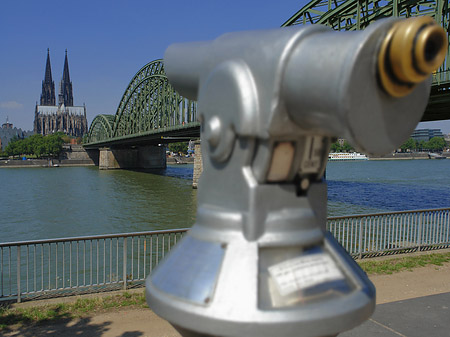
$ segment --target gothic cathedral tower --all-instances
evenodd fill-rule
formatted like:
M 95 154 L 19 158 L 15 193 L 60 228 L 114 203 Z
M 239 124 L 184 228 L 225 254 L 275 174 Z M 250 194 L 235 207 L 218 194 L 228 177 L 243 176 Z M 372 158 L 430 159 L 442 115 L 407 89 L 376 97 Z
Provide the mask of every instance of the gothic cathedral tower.
M 85 105 L 81 106 L 74 106 L 73 101 L 73 96 L 72 83 L 70 79 L 67 53 L 67 49 L 65 53 L 65 59 L 62 79 L 61 80 L 57 106 L 55 99 L 55 86 L 52 79 L 49 50 L 48 48 L 47 53 L 47 60 L 46 64 L 45 77 L 42 83 L 42 92 L 40 100 L 40 105 L 36 105 L 35 111 L 34 130 L 35 134 L 48 135 L 57 132 L 61 132 L 74 137 L 81 137 L 88 132 L 88 125 L 86 115 L 86 109 Z
M 58 103 L 61 107 L 61 105 L 68 106 L 73 106 L 73 98 L 72 83 L 70 79 L 67 54 L 67 50 L 66 48 L 65 55 L 65 59 L 62 79 L 60 83 L 60 88 L 58 100 Z
M 44 82 L 43 80 L 42 83 L 42 93 L 40 97 L 40 105 L 47 106 L 54 106 L 56 105 L 55 100 L 55 85 L 53 80 L 52 79 L 51 67 L 50 60 L 49 49 L 47 49 L 47 57 Z

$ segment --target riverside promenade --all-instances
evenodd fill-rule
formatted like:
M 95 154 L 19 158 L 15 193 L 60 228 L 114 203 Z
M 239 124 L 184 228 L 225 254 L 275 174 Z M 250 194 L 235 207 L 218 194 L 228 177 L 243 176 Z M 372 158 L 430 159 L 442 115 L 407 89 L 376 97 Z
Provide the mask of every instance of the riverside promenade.
M 377 288 L 377 307 L 373 316 L 362 325 L 339 335 L 345 337 L 363 336 L 367 337 L 378 336 L 385 337 L 398 336 L 416 337 L 429 336 L 449 336 L 450 324 L 450 263 L 445 263 L 441 266 L 430 265 L 388 275 L 368 275 Z M 4 331 L 2 336 L 62 336 L 66 337 L 79 336 L 99 336 L 110 337 L 114 336 L 129 337 L 145 336 L 154 337 L 176 337 L 180 336 L 168 323 L 154 314 L 149 308 L 122 308 L 91 314 L 85 317 L 76 319 L 65 319 L 45 324 L 17 327 Z M 32 306 L 49 303 L 46 301 L 37 301 L 20 304 L 18 306 Z M 66 298 L 65 301 L 73 301 L 77 298 Z M 61 298 L 52 301 L 62 302 Z

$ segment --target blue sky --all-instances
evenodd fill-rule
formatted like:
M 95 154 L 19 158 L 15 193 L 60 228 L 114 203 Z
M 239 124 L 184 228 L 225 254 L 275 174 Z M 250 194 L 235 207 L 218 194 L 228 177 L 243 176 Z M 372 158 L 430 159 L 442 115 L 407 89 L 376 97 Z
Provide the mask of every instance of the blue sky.
M 57 94 L 62 74 L 65 48 L 67 51 L 75 105 L 86 104 L 89 123 L 99 113 L 115 114 L 119 101 L 129 82 L 138 70 L 148 62 L 163 57 L 165 49 L 173 42 L 211 40 L 226 32 L 245 30 L 274 28 L 278 27 L 309 1 L 303 0 L 267 1 L 255 0 L 197 0 L 193 1 L 167 0 L 158 1 L 146 0 L 90 0 L 64 1 L 2 0 L 0 7 L 0 123 L 4 123 L 8 115 L 11 123 L 25 130 L 32 130 L 35 104 L 40 99 L 41 85 L 44 75 L 47 48 L 50 48 L 52 74 Z M 421 127 L 441 127 L 445 133 L 450 133 L 450 121 L 426 123 Z

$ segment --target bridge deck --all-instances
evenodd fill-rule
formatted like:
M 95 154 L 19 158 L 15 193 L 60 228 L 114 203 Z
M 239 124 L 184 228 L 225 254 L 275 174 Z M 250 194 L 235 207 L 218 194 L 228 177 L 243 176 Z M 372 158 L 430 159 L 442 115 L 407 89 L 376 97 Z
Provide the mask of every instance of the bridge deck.
M 124 147 L 144 145 L 154 145 L 164 143 L 169 143 L 189 140 L 193 138 L 200 138 L 200 122 L 191 122 L 183 125 L 179 125 L 163 128 L 148 131 L 114 138 L 90 143 L 83 145 L 87 149 L 96 149 L 102 147 L 111 147 L 109 146 L 119 147 L 124 146 Z

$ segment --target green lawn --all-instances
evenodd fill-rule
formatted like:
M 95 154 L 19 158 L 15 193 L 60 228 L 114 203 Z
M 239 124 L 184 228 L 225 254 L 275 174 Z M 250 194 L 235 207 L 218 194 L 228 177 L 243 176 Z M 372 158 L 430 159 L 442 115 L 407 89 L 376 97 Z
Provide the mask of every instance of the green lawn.
M 368 274 L 390 274 L 406 270 L 411 270 L 418 267 L 421 267 L 432 264 L 430 265 L 442 266 L 442 264 L 446 262 L 450 262 L 450 253 L 435 253 L 431 254 L 428 254 L 385 259 L 386 260 L 369 260 L 371 259 L 357 261 L 358 263 L 364 271 Z
M 108 310 L 115 308 L 128 307 L 134 306 L 135 307 L 147 308 L 144 292 L 131 293 L 125 292 L 121 294 L 102 297 L 88 298 L 78 299 L 72 303 L 51 304 L 26 308 L 0 307 L 0 331 L 4 330 L 13 325 L 22 325 L 47 322 L 64 318 L 77 318 Z M 391 258 L 383 260 L 373 260 L 369 259 L 358 261 L 362 269 L 368 274 L 388 274 L 430 265 L 442 266 L 443 263 L 450 262 L 450 253 L 435 253 L 420 255 Z
M 125 292 L 121 294 L 103 297 L 77 299 L 74 303 L 63 303 L 24 308 L 0 307 L 0 331 L 12 325 L 18 324 L 23 325 L 27 324 L 40 323 L 66 318 L 76 318 L 81 317 L 98 312 L 117 308 L 134 306 L 147 308 L 144 291 L 136 293 L 131 293 Z

